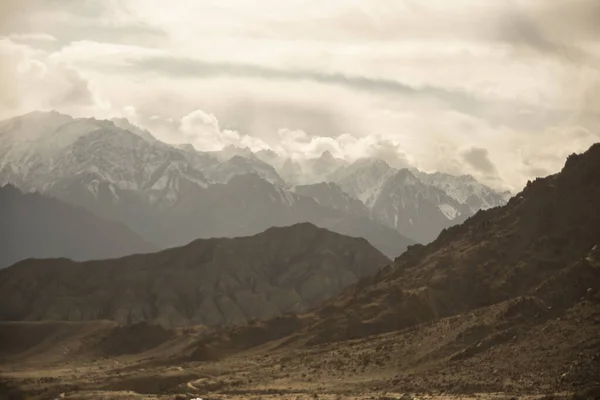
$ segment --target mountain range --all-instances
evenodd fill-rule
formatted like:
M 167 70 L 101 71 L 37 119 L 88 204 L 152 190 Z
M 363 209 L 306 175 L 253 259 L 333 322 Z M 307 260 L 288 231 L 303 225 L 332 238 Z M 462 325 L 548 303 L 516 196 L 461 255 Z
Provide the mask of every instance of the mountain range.
M 447 396 L 462 394 L 500 399 L 513 394 L 535 398 L 594 399 L 599 394 L 600 345 L 600 143 L 583 153 L 569 156 L 561 173 L 532 181 L 505 205 L 481 211 L 460 224 L 443 230 L 431 244 L 413 244 L 392 262 L 362 239 L 346 237 L 306 223 L 282 228 L 270 228 L 261 234 L 244 238 L 199 240 L 179 248 L 114 260 L 79 263 L 64 259 L 23 261 L 0 271 L 0 320 L 0 349 L 0 370 L 27 392 L 43 396 L 75 393 L 107 398 L 139 393 L 172 396 L 290 396 L 380 398 L 407 398 L 419 393 Z M 171 329 L 163 326 L 178 326 L 189 321 L 215 325 Z M 71 322 L 99 318 L 138 323 L 124 326 L 105 321 Z M 321 183 L 313 194 L 323 203 L 332 199 L 320 193 Z M 365 212 L 348 201 L 348 209 Z M 571 397 L 572 393 L 585 389 L 584 394 Z M 338 295 L 323 296 L 323 289 Z
M 553 393 L 588 388 L 590 394 L 581 398 L 598 398 L 600 359 L 600 207 L 600 144 L 595 144 L 585 154 L 571 155 L 560 173 L 531 182 L 504 206 L 480 212 L 462 224 L 445 230 L 429 245 L 413 245 L 392 263 L 371 276 L 362 279 L 308 313 L 255 323 L 233 329 L 220 329 L 203 334 L 195 345 L 190 347 L 186 357 L 199 361 L 231 360 L 255 354 L 261 368 L 251 375 L 253 383 L 246 387 L 278 387 L 270 382 L 292 376 L 299 385 L 310 385 L 315 381 L 350 389 L 351 394 L 366 387 L 393 393 L 440 391 L 458 393 L 503 392 Z
M 159 248 L 184 245 L 198 238 L 255 234 L 271 227 L 307 222 L 347 235 L 365 238 L 389 257 L 396 257 L 414 242 L 426 243 L 436 238 L 441 230 L 463 221 L 480 210 L 505 204 L 509 194 L 497 192 L 467 176 L 457 177 L 440 173 L 430 175 L 414 170 L 392 168 L 380 159 L 364 159 L 349 163 L 325 151 L 319 158 L 302 160 L 287 159 L 271 151 L 254 152 L 229 146 L 218 152 L 200 152 L 189 145 L 171 145 L 158 140 L 149 132 L 124 119 L 98 120 L 91 118 L 75 118 L 55 112 L 34 112 L 0 122 L 0 184 L 12 184 L 26 192 L 35 191 L 85 209 L 104 219 L 125 223 L 133 231 Z
M 0 269 L 18 261 L 29 258 L 43 258 L 66 257 L 76 260 L 86 260 L 112 258 L 137 253 L 148 253 L 158 250 L 122 224 L 102 219 L 85 210 L 36 193 L 25 194 L 13 186 L 7 185 L 0 188 Z
M 151 254 L 140 254 L 116 259 L 82 262 L 76 262 L 64 258 L 41 260 L 26 260 L 0 271 L 0 320 L 26 320 L 30 321 L 59 320 L 68 321 L 113 320 L 123 325 L 147 321 L 156 321 L 166 328 L 190 325 L 242 325 L 253 319 L 270 319 L 286 313 L 307 311 L 361 278 L 373 274 L 391 261 L 363 239 L 348 237 L 305 223 L 282 228 L 269 228 L 265 232 L 249 237 L 210 239 L 199 239 L 183 247 L 170 249 Z

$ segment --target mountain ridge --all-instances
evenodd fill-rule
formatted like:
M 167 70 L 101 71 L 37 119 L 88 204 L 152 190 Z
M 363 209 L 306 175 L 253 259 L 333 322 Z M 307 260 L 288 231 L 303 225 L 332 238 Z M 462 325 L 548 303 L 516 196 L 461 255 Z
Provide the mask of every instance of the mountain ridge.
M 339 292 L 342 288 L 362 277 L 373 273 L 391 261 L 363 239 L 350 237 L 329 231 L 309 223 L 300 223 L 285 227 L 272 227 L 257 235 L 233 238 L 197 239 L 184 246 L 149 254 L 126 256 L 117 259 L 77 262 L 63 258 L 43 260 L 31 259 L 19 262 L 0 272 L 0 320 L 55 320 L 78 321 L 108 319 L 124 324 L 156 320 L 166 327 L 186 326 L 192 324 L 242 324 L 253 318 L 272 318 L 287 312 L 304 310 Z
M 0 186 L 0 268 L 6 267 L 23 259 L 34 257 L 39 258 L 61 256 L 82 260 L 109 258 L 124 255 L 154 251 L 156 248 L 142 239 L 124 225 L 115 222 L 103 220 L 85 210 L 36 193 L 23 193 L 12 185 Z
M 58 113 L 35 112 L 0 123 L 0 183 L 11 183 L 27 191 L 34 190 L 86 209 L 102 218 L 126 223 L 131 229 L 149 241 L 162 248 L 180 245 L 199 237 L 258 233 L 267 228 L 266 224 L 281 225 L 304 221 L 311 221 L 344 234 L 364 236 L 390 257 L 397 256 L 415 241 L 426 242 L 433 240 L 442 229 L 462 221 L 479 208 L 501 203 L 492 191 L 474 183 L 469 187 L 468 205 L 453 199 L 442 189 L 424 182 L 406 170 L 395 170 L 380 159 L 359 160 L 350 165 L 327 152 L 316 158 L 299 163 L 278 159 L 276 153 L 263 151 L 255 154 L 249 150 L 228 146 L 220 152 L 201 152 L 187 146 L 171 146 L 153 137 L 151 133 L 123 119 L 103 120 L 74 118 Z M 295 185 L 282 179 L 281 168 L 299 169 L 301 174 L 317 174 L 322 182 Z M 399 176 L 411 174 L 420 186 L 418 191 L 409 190 Z M 300 199 L 291 208 L 287 200 L 295 198 L 300 190 L 304 199 L 312 198 L 315 203 Z M 435 218 L 419 217 L 419 209 L 427 209 Z M 232 209 L 234 203 L 249 211 L 245 214 Z M 253 184 L 263 187 L 264 194 L 254 193 Z M 267 204 L 271 206 L 278 218 L 268 214 Z M 221 228 L 216 225 L 215 215 L 220 215 Z M 254 179 L 256 175 L 269 184 L 263 184 Z M 331 180 L 336 187 L 320 184 Z M 453 181 L 447 176 L 443 182 Z M 339 193 L 338 186 L 347 194 Z M 231 198 L 223 197 L 226 191 Z
M 515 335 L 510 332 L 546 324 L 550 319 L 583 312 L 590 316 L 589 324 L 600 323 L 600 214 L 600 210 L 596 205 L 600 200 L 600 142 L 582 154 L 569 156 L 561 173 L 532 181 L 505 206 L 480 211 L 462 224 L 445 229 L 436 240 L 426 245 L 414 245 L 373 276 L 363 278 L 309 313 L 297 317 L 295 324 L 281 334 L 251 345 L 255 346 L 275 340 L 283 350 L 288 345 L 319 346 L 336 345 L 395 332 L 400 335 L 424 325 L 441 328 L 436 324 L 466 315 L 475 315 L 498 309 L 502 311 L 493 323 L 498 335 Z M 199 340 L 200 353 L 229 355 L 233 347 L 238 351 L 245 348 L 246 327 L 232 331 L 221 331 Z M 517 318 L 509 323 L 502 319 L 503 313 L 514 314 Z M 596 347 L 589 348 L 600 350 L 600 339 L 594 337 Z M 270 322 L 265 320 L 262 330 L 269 331 Z M 452 353 L 445 353 L 444 357 L 463 357 Z M 558 337 L 549 336 L 548 340 L 556 341 Z

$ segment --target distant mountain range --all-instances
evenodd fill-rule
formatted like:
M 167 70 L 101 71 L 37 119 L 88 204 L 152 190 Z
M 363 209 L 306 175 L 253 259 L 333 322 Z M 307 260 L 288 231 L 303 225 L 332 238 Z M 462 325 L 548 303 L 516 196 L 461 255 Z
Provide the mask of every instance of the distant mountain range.
M 391 261 L 362 238 L 353 238 L 331 232 L 308 223 L 304 223 L 282 228 L 270 228 L 262 233 L 249 237 L 197 240 L 183 247 L 165 250 L 157 253 L 131 256 L 113 260 L 92 261 L 80 263 L 65 259 L 27 260 L 0 271 L 0 320 L 60 320 L 77 321 L 107 319 L 126 324 L 149 320 L 157 321 L 166 328 L 193 324 L 222 325 L 244 324 L 252 319 L 268 319 L 290 312 L 301 312 L 317 305 L 363 277 L 373 274 Z
M 271 151 L 252 152 L 248 149 L 229 147 L 217 152 L 201 152 L 188 145 L 169 145 L 154 138 L 151 133 L 122 119 L 108 120 L 78 119 L 55 112 L 35 112 L 0 122 L 0 185 L 10 183 L 27 192 L 36 191 L 86 209 L 102 218 L 124 223 L 136 233 L 160 248 L 185 244 L 195 239 L 222 236 L 226 237 L 255 234 L 271 226 L 282 226 L 300 222 L 310 222 L 343 234 L 364 237 L 389 257 L 396 257 L 414 242 L 428 243 L 444 229 L 463 221 L 480 210 L 505 204 L 510 194 L 499 193 L 467 176 L 456 177 L 444 174 L 427 174 L 414 170 L 394 169 L 380 159 L 366 159 L 348 163 L 325 151 L 319 158 L 303 160 L 286 159 Z
M 84 260 L 113 258 L 135 253 L 144 253 L 156 251 L 156 247 L 150 244 L 122 224 L 104 220 L 81 208 L 66 204 L 58 200 L 37 194 L 25 194 L 13 186 L 7 185 L 0 188 L 0 269 L 27 258 L 41 258 L 68 257 L 75 260 Z

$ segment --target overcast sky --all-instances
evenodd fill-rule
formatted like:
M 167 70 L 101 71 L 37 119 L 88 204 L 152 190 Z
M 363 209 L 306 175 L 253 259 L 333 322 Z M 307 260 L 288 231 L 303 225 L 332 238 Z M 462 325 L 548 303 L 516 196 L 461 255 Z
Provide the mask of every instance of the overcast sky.
M 569 153 L 583 151 L 600 138 L 600 1 L 596 0 L 360 0 L 168 0 L 0 0 L 0 119 L 39 109 L 54 109 L 74 115 L 102 118 L 124 116 L 168 142 L 191 143 L 199 150 L 214 150 L 230 144 L 258 149 L 270 148 L 282 154 L 297 157 L 315 156 L 326 150 L 349 160 L 364 156 L 380 156 L 397 166 L 410 165 L 426 171 L 438 170 L 456 174 L 469 173 L 494 187 L 518 190 L 530 179 L 559 171 Z

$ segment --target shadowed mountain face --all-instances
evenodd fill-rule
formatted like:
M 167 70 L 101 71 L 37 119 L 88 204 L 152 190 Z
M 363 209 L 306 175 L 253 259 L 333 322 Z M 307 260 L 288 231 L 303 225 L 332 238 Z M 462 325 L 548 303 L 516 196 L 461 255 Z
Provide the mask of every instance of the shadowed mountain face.
M 86 260 L 118 257 L 130 254 L 151 252 L 157 250 L 122 224 L 101 219 L 83 209 L 62 203 L 55 199 L 36 194 L 24 194 L 13 186 L 7 185 L 0 188 L 0 269 L 29 257 L 37 258 L 66 257 L 77 260 Z
M 174 246 L 180 243 L 186 243 L 195 238 L 224 237 L 255 234 L 273 226 L 285 226 L 303 222 L 307 222 L 345 235 L 364 238 L 387 256 L 391 258 L 400 254 L 414 242 L 392 229 L 376 223 L 366 216 L 356 215 L 345 209 L 340 209 L 321 204 L 312 197 L 307 195 L 291 192 L 272 184 L 255 174 L 235 176 L 225 184 L 214 184 L 205 189 L 200 189 L 193 192 L 167 210 L 140 220 L 145 226 L 145 236 L 150 237 L 155 242 Z
M 165 326 L 182 326 L 192 324 L 241 324 L 255 318 L 266 319 L 288 312 L 300 312 L 317 305 L 360 278 L 374 273 L 390 261 L 365 240 L 341 235 L 305 223 L 282 228 L 271 228 L 256 236 L 227 239 L 197 240 L 184 247 L 166 250 L 158 253 L 125 257 L 120 259 L 79 263 L 64 259 L 24 261 L 0 272 L 0 320 L 67 320 L 71 321 L 105 319 L 114 320 L 124 324 L 147 320 L 157 320 Z
M 548 342 L 557 344 L 538 351 L 536 358 L 523 363 L 542 363 L 553 357 L 572 360 L 578 353 L 582 343 L 588 343 L 584 354 L 600 350 L 600 341 L 592 326 L 600 321 L 600 184 L 600 144 L 596 144 L 583 154 L 570 156 L 561 173 L 531 182 L 505 206 L 480 212 L 461 225 L 443 231 L 438 239 L 426 246 L 418 245 L 412 246 L 389 266 L 349 287 L 311 313 L 287 322 L 287 327 L 279 337 L 289 336 L 285 342 L 303 342 L 310 345 L 327 346 L 335 343 L 336 348 L 345 349 L 344 341 L 395 331 L 399 341 L 412 337 L 416 326 L 428 324 L 426 340 L 440 353 L 411 358 L 413 367 L 424 360 L 446 362 L 468 359 L 485 351 L 531 329 L 540 330 Z M 214 354 L 257 344 L 248 339 L 256 336 L 256 326 L 228 332 L 220 332 L 201 341 L 199 349 L 211 349 Z M 575 328 L 579 333 L 578 343 L 564 343 L 564 335 Z M 282 324 L 281 320 L 263 323 L 260 329 L 265 333 Z M 554 328 L 545 325 L 555 318 L 562 323 Z M 536 339 L 528 338 L 523 348 L 530 349 Z M 460 339 L 475 334 L 476 341 Z M 275 339 L 265 334 L 265 341 Z M 488 366 L 495 362 L 487 359 Z
M 414 246 L 396 260 L 390 267 L 350 288 L 328 303 L 320 310 L 311 331 L 317 341 L 338 340 L 401 329 L 423 322 L 459 314 L 522 296 L 535 295 L 555 306 L 558 302 L 564 307 L 572 306 L 586 294 L 587 289 L 596 290 L 600 287 L 598 248 L 600 242 L 600 144 L 596 144 L 583 154 L 570 156 L 561 173 L 531 183 L 505 206 L 485 211 L 481 211 L 461 225 L 444 230 L 437 240 L 426 246 Z M 562 296 L 557 296 L 562 276 L 573 276 L 563 282 Z M 581 279 L 576 277 L 569 268 L 576 268 Z

